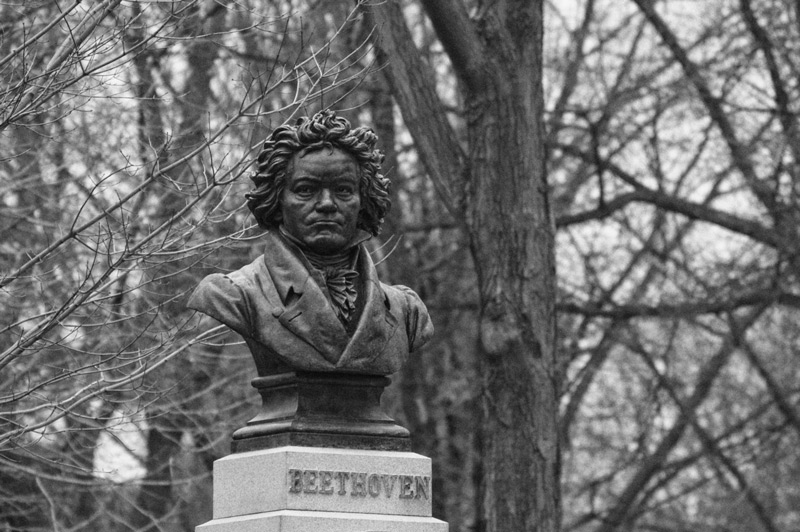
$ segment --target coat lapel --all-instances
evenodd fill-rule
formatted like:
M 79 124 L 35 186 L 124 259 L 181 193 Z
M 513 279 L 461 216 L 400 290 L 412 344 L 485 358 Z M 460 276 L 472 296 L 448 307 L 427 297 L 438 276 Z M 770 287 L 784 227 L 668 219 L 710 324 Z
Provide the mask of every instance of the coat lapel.
M 315 348 L 326 359 L 333 364 L 337 363 L 348 342 L 348 336 L 343 326 L 336 316 L 328 301 L 309 273 L 308 268 L 287 246 L 276 234 L 268 233 L 268 246 L 264 254 L 265 262 L 280 298 L 284 305 L 283 309 L 276 309 L 273 314 L 286 329 Z
M 273 314 L 285 329 L 312 346 L 329 362 L 336 367 L 368 367 L 368 362 L 379 357 L 395 333 L 400 322 L 391 311 L 388 298 L 381 287 L 374 265 L 366 249 L 362 247 L 358 260 L 358 270 L 363 279 L 363 293 L 358 295 L 365 298 L 364 305 L 356 330 L 350 338 L 323 293 L 309 273 L 308 267 L 277 234 L 270 232 L 267 236 L 267 247 L 264 254 L 264 260 L 278 294 L 284 305 L 284 309 L 275 309 Z
M 398 324 L 398 320 L 390 311 L 388 299 L 380 285 L 374 265 L 366 249 L 362 247 L 359 259 L 359 273 L 365 277 L 363 286 L 365 292 L 358 297 L 365 297 L 365 305 L 360 317 L 357 328 L 338 362 L 336 367 L 342 367 L 350 365 L 361 366 L 364 362 L 378 357 L 394 334 Z

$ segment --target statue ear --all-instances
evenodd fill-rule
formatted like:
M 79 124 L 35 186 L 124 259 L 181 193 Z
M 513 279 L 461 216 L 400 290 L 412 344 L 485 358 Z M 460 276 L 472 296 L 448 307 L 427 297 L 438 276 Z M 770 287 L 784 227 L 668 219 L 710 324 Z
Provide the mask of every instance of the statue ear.
M 363 199 L 362 195 L 361 205 L 362 205 L 358 213 L 356 227 L 360 229 L 366 230 L 365 217 L 366 212 L 364 206 Z
M 283 222 L 282 207 L 282 202 L 281 198 L 286 190 L 287 182 L 287 176 L 291 175 L 293 164 L 291 160 L 287 168 L 287 172 L 283 175 L 282 179 L 275 183 L 276 188 L 275 193 L 273 211 L 270 216 L 270 219 L 274 221 L 277 226 Z
M 373 224 L 374 221 L 366 208 L 362 207 L 359 213 L 357 221 L 357 227 L 375 236 L 380 232 L 380 223 L 377 224 L 377 233 L 376 228 Z

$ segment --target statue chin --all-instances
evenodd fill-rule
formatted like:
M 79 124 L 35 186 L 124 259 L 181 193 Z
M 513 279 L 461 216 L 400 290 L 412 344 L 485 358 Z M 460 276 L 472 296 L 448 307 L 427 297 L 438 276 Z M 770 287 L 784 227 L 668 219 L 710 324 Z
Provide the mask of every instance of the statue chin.
M 316 254 L 324 256 L 337 255 L 345 252 L 348 248 L 348 243 L 353 238 L 345 238 L 339 235 L 321 235 L 305 242 L 305 248 Z

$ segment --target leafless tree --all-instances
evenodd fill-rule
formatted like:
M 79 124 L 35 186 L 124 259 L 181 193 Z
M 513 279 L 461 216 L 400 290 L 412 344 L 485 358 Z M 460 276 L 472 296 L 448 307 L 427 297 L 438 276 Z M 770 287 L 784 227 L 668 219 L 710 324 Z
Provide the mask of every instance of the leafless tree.
M 310 39 L 296 9 L 277 3 L 193 1 L 187 2 L 117 2 L 24 2 L 2 4 L 0 130 L 3 158 L 0 168 L 1 277 L 0 384 L 0 528 L 188 530 L 209 516 L 209 484 L 194 481 L 209 477 L 211 461 L 227 451 L 227 423 L 245 413 L 248 361 L 236 346 L 223 348 L 222 326 L 200 328 L 182 303 L 207 264 L 223 268 L 249 255 L 256 233 L 240 208 L 250 162 L 264 130 L 319 104 L 321 97 L 348 89 L 362 78 L 368 49 L 350 42 L 347 54 L 333 53 L 349 24 L 347 14 L 335 25 L 318 26 Z M 116 455 L 98 463 L 98 448 L 113 449 Z M 110 476 L 97 468 L 113 468 L 120 461 L 118 474 Z M 134 477 L 137 482 L 119 485 L 112 481 Z

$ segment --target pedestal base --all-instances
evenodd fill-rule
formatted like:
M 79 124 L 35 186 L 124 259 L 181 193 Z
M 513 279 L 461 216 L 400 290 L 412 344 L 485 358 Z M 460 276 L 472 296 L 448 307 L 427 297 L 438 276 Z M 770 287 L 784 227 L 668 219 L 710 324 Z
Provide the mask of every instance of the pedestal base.
M 423 517 L 335 512 L 283 510 L 271 512 L 219 519 L 215 519 L 196 528 L 195 532 L 305 532 L 314 531 L 337 532 L 448 532 L 448 523 L 430 517 Z
M 262 397 L 261 411 L 243 427 L 234 432 L 231 450 L 235 453 L 286 446 L 303 446 L 395 451 L 410 451 L 410 436 L 408 430 L 395 423 L 381 408 L 381 396 L 390 379 L 384 376 L 297 371 L 255 378 L 252 383 Z

